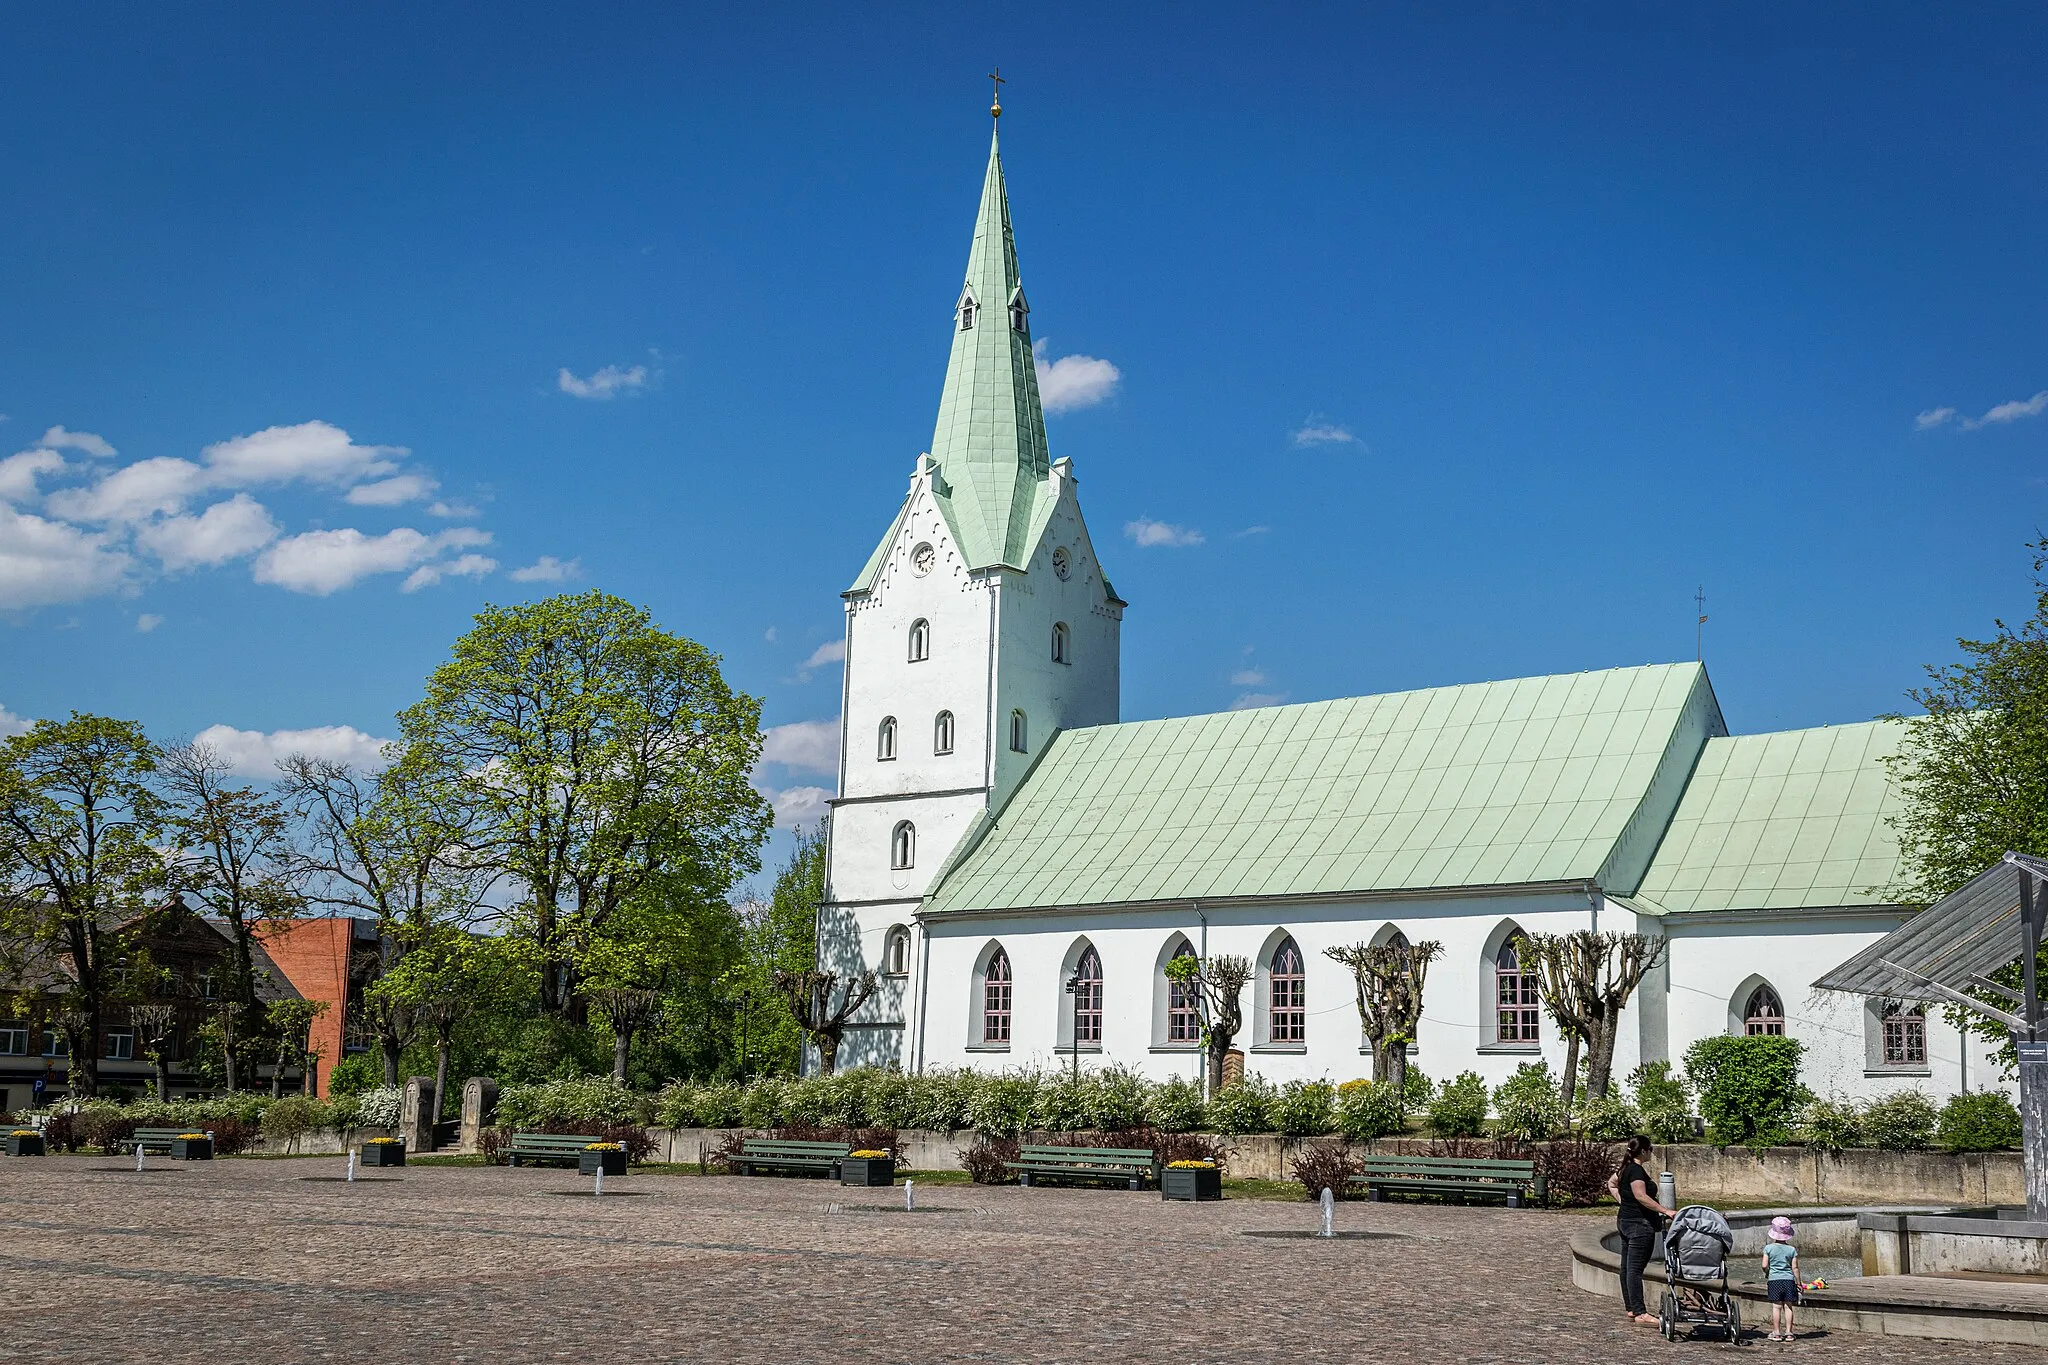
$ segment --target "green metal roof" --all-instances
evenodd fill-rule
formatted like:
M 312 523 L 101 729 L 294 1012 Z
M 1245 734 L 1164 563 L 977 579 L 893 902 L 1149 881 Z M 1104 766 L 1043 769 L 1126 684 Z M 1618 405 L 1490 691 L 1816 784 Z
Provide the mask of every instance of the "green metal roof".
M 1886 821 L 1900 806 L 1882 761 L 1896 751 L 1905 731 L 1901 722 L 1875 722 L 1715 739 L 1707 744 L 1679 807 L 1635 898 L 1652 908 L 1672 912 L 1848 906 L 1879 903 L 1879 890 L 1891 881 L 1898 863 L 1897 837 Z
M 1072 730 L 1057 735 L 1013 798 L 957 849 L 926 901 L 926 913 L 1351 893 L 1590 880 L 1621 891 L 1634 890 L 1703 743 L 1726 730 L 1702 667 L 1687 663 L 1505 681 Z

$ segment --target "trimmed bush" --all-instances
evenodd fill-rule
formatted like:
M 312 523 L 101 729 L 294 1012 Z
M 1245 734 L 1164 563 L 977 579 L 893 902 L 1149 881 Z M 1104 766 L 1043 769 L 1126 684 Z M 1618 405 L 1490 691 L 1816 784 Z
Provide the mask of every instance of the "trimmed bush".
M 982 1077 L 970 1098 L 966 1124 L 987 1135 L 1003 1137 L 1016 1137 L 1028 1127 L 1035 1107 L 1040 1083 L 1035 1073 L 1003 1073 Z
M 1083 1073 L 1083 1097 L 1088 1125 L 1100 1130 L 1113 1131 L 1145 1127 L 1149 1122 L 1149 1082 L 1128 1067 L 1118 1064 L 1096 1072 Z
M 1700 1113 L 1706 1123 L 1708 1140 L 1721 1147 L 1742 1144 L 1757 1148 L 1782 1144 L 1791 1136 L 1791 1122 L 1806 1094 L 1798 1078 L 1803 1047 L 1798 1040 L 1781 1035 L 1712 1036 L 1696 1041 L 1686 1054 L 1686 1077 L 1699 1096 Z
M 1255 1075 L 1248 1074 L 1240 1081 L 1220 1091 L 1209 1105 L 1209 1121 L 1217 1132 L 1226 1135 L 1270 1132 L 1274 1130 L 1272 1114 L 1278 1095 L 1271 1083 Z
M 1335 1118 L 1339 1131 L 1349 1140 L 1362 1142 L 1404 1131 L 1403 1099 L 1389 1086 L 1362 1079 L 1346 1082 L 1338 1087 Z
M 756 1079 L 742 1090 L 736 1107 L 741 1125 L 753 1128 L 771 1128 L 782 1122 L 784 1117 L 784 1099 L 788 1086 L 781 1078 L 765 1077 Z
M 1611 1093 L 1606 1097 L 1597 1099 L 1589 1098 L 1581 1105 L 1578 1120 L 1578 1128 L 1588 1138 L 1596 1142 L 1624 1141 L 1643 1126 L 1643 1115 L 1622 1096 Z M 1686 1123 L 1686 1133 L 1690 1136 L 1691 1128 L 1689 1118 Z
M 267 1149 L 287 1150 L 306 1134 L 336 1125 L 334 1107 L 316 1099 L 301 1097 L 280 1098 L 267 1108 L 261 1121 L 261 1130 Z
M 1329 1082 L 1321 1080 L 1293 1080 L 1285 1083 L 1270 1110 L 1270 1118 L 1279 1132 L 1287 1136 L 1312 1137 L 1328 1134 L 1335 1128 L 1334 1089 Z
M 403 1108 L 403 1093 L 399 1088 L 381 1086 L 355 1095 L 355 1115 L 357 1125 L 367 1127 L 397 1128 L 400 1124 Z
M 1801 1109 L 1793 1130 L 1794 1138 L 1817 1151 L 1832 1152 L 1860 1145 L 1862 1138 L 1862 1124 L 1856 1105 L 1842 1100 L 1816 1098 L 1807 1102 Z
M 1493 1091 L 1492 1101 L 1496 1119 L 1495 1136 L 1531 1142 L 1545 1141 L 1567 1127 L 1567 1117 L 1557 1083 L 1546 1062 L 1519 1064 L 1514 1075 Z
M 1488 1095 L 1484 1080 L 1475 1072 L 1468 1071 L 1444 1083 L 1441 1090 L 1428 1106 L 1427 1123 L 1431 1133 L 1441 1138 L 1478 1137 L 1485 1131 Z
M 1201 1084 L 1188 1078 L 1177 1076 L 1151 1088 L 1147 1097 L 1146 1112 L 1150 1125 L 1162 1132 L 1177 1133 L 1197 1131 L 1205 1125 L 1207 1107 Z
M 618 1085 L 609 1076 L 564 1078 L 531 1085 L 506 1086 L 501 1089 L 498 1105 L 498 1124 L 520 1131 L 547 1131 L 545 1126 L 552 1123 L 573 1125 L 560 1131 L 588 1131 L 573 1124 L 639 1126 L 649 1120 L 653 1106 L 650 1098 Z
M 1862 1134 L 1868 1145 L 1885 1150 L 1914 1150 L 1931 1146 L 1939 1120 L 1939 1114 L 1929 1097 L 1917 1090 L 1908 1090 L 1866 1103 L 1860 1115 Z
M 1973 1152 L 2011 1149 L 2021 1146 L 2022 1120 L 2018 1110 L 2002 1092 L 1979 1091 L 1953 1096 L 1942 1109 L 1936 1132 L 1937 1144 L 1952 1152 Z

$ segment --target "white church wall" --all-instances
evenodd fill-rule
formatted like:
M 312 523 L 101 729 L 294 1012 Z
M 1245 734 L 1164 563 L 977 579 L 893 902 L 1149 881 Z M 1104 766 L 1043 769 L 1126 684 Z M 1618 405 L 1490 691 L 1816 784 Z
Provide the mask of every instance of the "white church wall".
M 1811 989 L 1811 982 L 1899 925 L 1903 917 L 1893 913 L 1807 915 L 1776 911 L 1732 914 L 1670 915 L 1663 920 L 1671 945 L 1669 1012 L 1674 1061 L 1682 1061 L 1685 1048 L 1698 1038 L 1742 1030 L 1742 1012 L 1755 985 L 1767 982 L 1783 1004 L 1786 1033 L 1805 1044 L 1801 1080 L 1817 1094 L 1866 1099 L 1916 1087 L 1938 1102 L 1962 1089 L 2012 1089 L 2000 1079 L 1987 1047 L 1950 1027 L 1937 1007 L 1926 1012 L 1927 1066 L 1890 1068 L 1880 1061 L 1877 1014 L 1860 998 Z

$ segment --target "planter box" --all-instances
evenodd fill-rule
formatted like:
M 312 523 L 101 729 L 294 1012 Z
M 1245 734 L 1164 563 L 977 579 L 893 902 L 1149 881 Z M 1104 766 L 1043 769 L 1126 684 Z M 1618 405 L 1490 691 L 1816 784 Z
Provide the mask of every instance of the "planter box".
M 1168 1168 L 1161 1171 L 1161 1192 L 1163 1200 L 1196 1201 L 1209 1201 L 1222 1199 L 1221 1181 L 1222 1176 L 1219 1168 Z
M 361 1146 L 359 1164 L 364 1167 L 403 1167 L 406 1163 L 406 1146 L 402 1143 L 366 1143 Z
M 585 1175 L 594 1175 L 601 1169 L 606 1176 L 623 1175 L 627 1173 L 628 1164 L 626 1151 L 593 1151 L 585 1150 L 579 1153 L 579 1173 Z
M 172 1139 L 170 1156 L 174 1159 L 187 1160 L 213 1160 L 214 1148 L 213 1140 L 209 1137 L 194 1139 L 176 1138 Z
M 22 1137 L 9 1136 L 6 1140 L 7 1154 L 11 1156 L 40 1156 L 46 1153 L 44 1138 L 39 1134 Z
M 842 1186 L 892 1186 L 895 1178 L 895 1162 L 893 1158 L 864 1158 L 846 1157 L 840 1163 L 840 1175 Z

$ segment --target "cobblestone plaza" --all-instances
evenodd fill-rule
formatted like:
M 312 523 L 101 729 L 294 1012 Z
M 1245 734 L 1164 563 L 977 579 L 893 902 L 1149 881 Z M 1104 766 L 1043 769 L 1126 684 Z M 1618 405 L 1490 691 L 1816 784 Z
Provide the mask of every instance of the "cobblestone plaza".
M 1712 1343 L 1667 1345 L 1652 1331 L 1623 1324 L 1616 1304 L 1572 1287 L 1566 1242 L 1587 1215 L 1428 1206 L 1340 1205 L 1338 1228 L 1397 1236 L 1334 1241 L 1245 1235 L 1313 1229 L 1313 1205 L 1233 1200 L 1192 1206 L 1122 1191 L 936 1185 L 919 1191 L 919 1213 L 900 1213 L 902 1190 L 852 1189 L 812 1180 L 633 1174 L 592 1200 L 589 1181 L 563 1171 L 417 1166 L 347 1185 L 333 1159 L 231 1160 L 189 1165 L 155 1162 L 140 1176 L 116 1160 L 81 1156 L 0 1164 L 1 1261 L 10 1293 L 9 1357 L 20 1360 L 119 1362 L 477 1361 L 956 1361 L 1109 1362 L 1662 1360 L 1729 1349 Z M 1781 1348 L 1822 1358 L 2042 1359 L 2038 1351 L 1834 1333 Z

